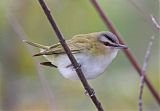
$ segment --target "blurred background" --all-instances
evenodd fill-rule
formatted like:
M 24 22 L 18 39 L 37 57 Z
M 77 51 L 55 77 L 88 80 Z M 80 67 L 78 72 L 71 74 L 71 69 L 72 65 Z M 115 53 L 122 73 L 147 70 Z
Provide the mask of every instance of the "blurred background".
M 48 67 L 40 66 L 39 63 L 46 60 L 42 57 L 36 57 L 34 58 L 31 56 L 39 50 L 28 46 L 22 42 L 23 38 L 29 40 L 46 45 L 51 45 L 54 43 L 58 42 L 52 29 L 37 0 L 2 0 L 0 3 L 0 83 L 1 87 L 0 92 L 0 111 L 76 111 L 96 111 L 95 107 L 88 96 L 84 95 L 85 92 L 80 82 L 68 80 L 62 77 L 56 69 Z M 112 21 L 117 30 L 121 33 L 123 39 L 130 49 L 140 65 L 142 65 L 145 53 L 151 36 L 154 34 L 155 38 L 146 72 L 149 79 L 152 83 L 156 90 L 160 92 L 160 62 L 159 58 L 160 54 L 159 45 L 160 41 L 158 32 L 149 19 L 151 13 L 157 20 L 160 20 L 159 5 L 159 0 L 99 0 L 98 2 L 108 16 Z M 93 80 L 89 80 L 89 82 L 96 92 L 96 94 L 103 106 L 108 111 L 138 111 L 139 76 L 122 51 L 120 51 L 117 57 L 104 74 Z M 92 5 L 89 0 L 46 0 L 46 2 L 50 8 L 51 11 L 66 39 L 70 38 L 75 34 L 95 32 L 98 31 L 104 31 L 108 30 Z M 148 89 L 145 84 L 143 98 L 144 111 L 158 111 L 160 107 Z

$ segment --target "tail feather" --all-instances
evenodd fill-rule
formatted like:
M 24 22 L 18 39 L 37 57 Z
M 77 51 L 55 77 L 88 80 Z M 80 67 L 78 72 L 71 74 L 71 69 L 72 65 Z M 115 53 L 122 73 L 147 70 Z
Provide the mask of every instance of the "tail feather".
M 30 45 L 37 47 L 41 49 L 49 49 L 49 46 L 46 46 L 36 43 L 25 40 L 22 41 Z
M 54 53 L 51 51 L 41 51 L 38 53 L 33 55 L 33 56 L 37 56 L 46 55 L 52 55 Z
M 40 53 L 35 54 L 32 56 L 40 56 L 44 55 L 44 54 L 40 52 Z

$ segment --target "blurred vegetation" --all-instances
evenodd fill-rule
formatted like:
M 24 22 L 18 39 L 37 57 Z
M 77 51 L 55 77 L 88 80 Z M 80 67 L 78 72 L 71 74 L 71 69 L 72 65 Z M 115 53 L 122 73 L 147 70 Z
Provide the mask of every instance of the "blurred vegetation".
M 43 57 L 32 58 L 32 53 L 28 51 L 26 44 L 23 43 L 21 37 L 14 30 L 10 23 L 12 19 L 9 15 L 12 14 L 17 20 L 20 25 L 21 25 L 29 40 L 48 45 L 58 42 L 52 30 L 50 25 L 45 16 L 40 6 L 36 0 L 3 0 L 0 4 L 0 78 L 0 86 L 1 84 L 0 95 L 1 103 L 0 109 L 6 111 L 49 111 L 50 109 L 40 81 L 38 78 L 36 67 L 33 60 L 44 61 Z M 160 68 L 159 64 L 160 62 L 159 57 L 160 53 L 159 46 L 159 34 L 152 24 L 147 21 L 145 16 L 128 0 L 98 0 L 99 3 L 112 21 L 117 29 L 122 35 L 125 42 L 133 53 L 139 63 L 142 64 L 145 52 L 151 36 L 155 35 L 155 40 L 152 48 L 152 52 L 147 70 L 147 75 L 149 79 L 153 84 L 157 91 L 160 91 Z M 95 90 L 98 97 L 107 111 L 137 111 L 138 109 L 139 76 L 121 51 L 116 58 L 103 75 L 94 80 L 89 81 Z M 89 0 L 46 0 L 49 7 L 66 39 L 70 38 L 76 34 L 108 30 L 95 10 Z M 79 81 L 71 81 L 63 78 L 56 69 L 40 66 L 41 69 L 43 69 L 43 73 L 47 80 L 54 97 L 54 105 L 58 111 L 92 111 L 96 109 L 89 98 L 84 95 L 84 89 Z M 154 15 L 157 19 L 160 19 L 159 6 L 159 0 L 131 0 L 149 16 L 150 14 Z M 145 87 L 143 96 L 144 102 L 144 111 L 157 111 L 159 108 L 158 104 L 146 86 Z M 34 49 L 34 53 L 39 50 Z

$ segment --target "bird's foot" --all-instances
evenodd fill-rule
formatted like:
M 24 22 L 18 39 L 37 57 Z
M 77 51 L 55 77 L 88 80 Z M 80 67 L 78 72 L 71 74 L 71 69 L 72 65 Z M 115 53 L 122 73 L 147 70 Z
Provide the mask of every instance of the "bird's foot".
M 79 62 L 77 67 L 75 67 L 71 64 L 67 65 L 66 68 L 71 68 L 75 70 L 79 70 L 77 69 L 81 68 L 81 63 L 80 65 Z
M 79 62 L 77 67 L 75 67 L 75 70 L 77 70 L 81 68 L 81 63 L 80 65 Z
M 90 89 L 91 91 L 90 95 L 89 92 L 87 90 L 83 93 L 87 96 L 90 96 L 91 97 L 95 96 L 95 92 L 92 88 Z

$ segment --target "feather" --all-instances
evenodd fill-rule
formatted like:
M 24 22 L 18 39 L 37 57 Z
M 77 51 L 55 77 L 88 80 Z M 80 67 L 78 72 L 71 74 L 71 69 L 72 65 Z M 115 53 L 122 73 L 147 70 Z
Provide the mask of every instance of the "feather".
M 73 54 L 83 52 L 89 52 L 90 49 L 93 48 L 94 43 L 96 39 L 94 38 L 96 37 L 91 37 L 92 35 L 88 34 L 80 34 L 82 35 L 77 35 L 72 38 L 73 39 L 67 40 L 66 41 L 66 42 L 68 46 Z M 55 44 L 51 46 L 46 46 L 39 44 L 31 42 L 25 40 L 23 41 L 33 46 L 37 47 L 41 49 L 42 49 L 44 50 L 38 53 L 33 55 L 34 56 L 49 55 L 54 55 L 63 54 L 65 53 L 64 49 L 60 43 Z M 94 33 L 93 35 L 94 36 Z M 86 51 L 87 50 L 89 51 Z
M 42 62 L 39 64 L 43 65 L 53 67 L 57 68 L 57 66 L 52 64 L 51 62 Z
M 25 40 L 22 41 L 30 45 L 37 47 L 41 49 L 44 49 L 46 50 L 50 47 L 46 46 L 36 43 Z

